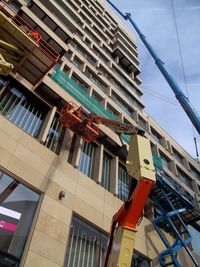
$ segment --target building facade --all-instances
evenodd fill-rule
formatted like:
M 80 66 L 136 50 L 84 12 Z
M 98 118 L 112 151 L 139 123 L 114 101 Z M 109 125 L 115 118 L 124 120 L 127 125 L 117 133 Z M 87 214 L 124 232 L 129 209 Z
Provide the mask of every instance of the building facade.
M 59 120 L 61 109 L 71 101 L 90 112 L 136 126 L 144 129 L 150 141 L 154 158 L 160 162 L 160 171 L 165 178 L 171 181 L 183 192 L 185 197 L 194 200 L 197 210 L 200 193 L 200 165 L 182 148 L 144 111 L 138 55 L 135 37 L 125 29 L 120 20 L 103 0 L 30 0 L 18 0 L 14 1 L 1 2 L 1 22 L 4 20 L 9 25 L 1 23 L 0 32 L 1 39 L 18 47 L 21 52 L 12 53 L 13 63 L 20 59 L 16 68 L 7 75 L 1 76 L 0 85 L 1 90 L 0 113 L 0 168 L 0 266 L 58 267 L 87 266 L 101 267 L 107 243 L 112 217 L 127 198 L 130 179 L 125 167 L 125 158 L 119 137 L 108 127 L 100 126 L 101 136 L 92 143 L 85 142 L 71 131 L 63 126 Z M 138 228 L 132 266 L 159 266 L 159 255 L 165 248 L 151 222 L 153 214 L 153 201 L 149 200 L 143 219 Z M 179 256 L 182 266 L 193 266 L 190 258 L 184 251 Z M 194 240 L 190 245 L 190 249 L 198 262 L 198 248 Z M 39 39 L 35 39 L 30 34 L 35 31 L 39 34 Z M 174 238 L 165 229 L 168 241 Z M 191 228 L 197 238 L 199 234 L 197 229 Z M 128 139 L 125 135 L 122 140 L 128 145 Z M 21 35 L 25 36 L 26 42 L 22 42 Z

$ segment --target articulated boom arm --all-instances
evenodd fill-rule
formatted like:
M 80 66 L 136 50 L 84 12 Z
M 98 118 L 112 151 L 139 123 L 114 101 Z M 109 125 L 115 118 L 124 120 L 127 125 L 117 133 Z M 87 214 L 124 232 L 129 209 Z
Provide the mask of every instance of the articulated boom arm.
M 68 128 L 70 129 L 78 135 L 82 137 L 82 139 L 86 141 L 87 142 L 91 142 L 95 140 L 99 137 L 100 131 L 98 125 L 102 124 L 112 129 L 118 134 L 122 134 L 122 133 L 131 135 L 133 134 L 137 134 L 144 135 L 144 131 L 130 124 L 124 124 L 119 121 L 114 120 L 103 117 L 90 113 L 87 112 L 82 106 L 78 106 L 74 103 L 73 102 L 69 102 L 67 106 L 62 108 L 61 112 L 60 121 L 62 123 Z
M 115 267 L 113 266 L 122 267 L 124 266 L 131 267 L 132 256 L 134 247 L 136 229 L 137 225 L 140 220 L 144 207 L 152 188 L 155 183 L 155 173 L 151 150 L 150 141 L 144 136 L 145 132 L 132 125 L 126 124 L 90 113 L 88 113 L 80 106 L 78 107 L 74 102 L 69 102 L 68 105 L 61 110 L 60 121 L 62 123 L 87 142 L 91 142 L 97 139 L 99 135 L 99 130 L 98 125 L 101 124 L 105 125 L 112 129 L 119 134 L 123 133 L 132 135 L 129 147 L 128 155 L 126 163 L 126 166 L 128 174 L 136 179 L 138 183 L 134 191 L 132 190 L 133 186 L 130 185 L 128 200 L 123 204 L 119 210 L 113 217 L 109 244 L 105 260 L 104 267 Z
M 118 134 L 129 134 L 127 135 L 138 134 L 142 135 L 144 134 L 144 130 L 138 128 L 130 124 L 126 124 L 122 123 L 119 121 L 113 120 L 90 113 L 86 119 L 89 121 L 91 121 L 97 124 L 97 125 L 102 124 L 112 129 Z
M 143 136 L 136 134 L 132 135 L 132 136 L 129 148 L 128 156 L 126 164 L 128 173 L 133 177 L 139 181 L 133 193 L 130 185 L 129 199 L 123 204 L 119 210 L 113 217 L 110 236 L 108 249 L 105 260 L 104 267 L 111 267 L 116 266 L 121 267 L 125 266 L 129 267 L 131 266 L 132 258 L 134 247 L 135 240 L 136 228 L 143 212 L 145 204 L 152 189 L 156 181 L 154 168 L 150 144 L 149 140 Z
M 166 68 L 163 62 L 157 55 L 152 47 L 148 42 L 145 35 L 141 32 L 139 28 L 136 24 L 131 17 L 132 16 L 128 13 L 124 14 L 109 0 L 106 1 L 126 20 L 129 20 L 131 24 L 134 28 L 147 49 L 155 61 L 155 63 L 164 77 L 165 79 L 168 83 L 175 95 L 175 96 L 184 110 L 187 115 L 199 134 L 200 134 L 200 118 L 193 108 L 189 100 L 184 94 L 180 87 L 173 77 Z

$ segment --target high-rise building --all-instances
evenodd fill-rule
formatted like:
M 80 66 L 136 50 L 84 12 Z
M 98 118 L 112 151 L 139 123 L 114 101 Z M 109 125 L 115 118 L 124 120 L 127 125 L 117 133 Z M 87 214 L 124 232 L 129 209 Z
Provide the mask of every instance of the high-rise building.
M 106 126 L 100 125 L 100 137 L 92 143 L 85 142 L 77 135 L 65 127 L 59 120 L 61 109 L 71 101 L 78 106 L 82 106 L 88 112 L 143 128 L 150 141 L 158 177 L 162 177 L 146 206 L 143 218 L 138 228 L 132 266 L 159 266 L 159 255 L 171 247 L 168 242 L 172 244 L 178 239 L 175 245 L 188 247 L 177 252 L 181 266 L 192 266 L 200 260 L 199 242 L 200 238 L 200 226 L 198 222 L 200 215 L 198 207 L 200 192 L 200 165 L 144 111 L 144 104 L 141 98 L 142 94 L 137 46 L 134 35 L 125 28 L 120 20 L 103 0 L 13 0 L 0 3 L 0 52 L 6 62 L 12 65 L 5 69 L 5 63 L 1 65 L 0 86 L 1 90 L 0 113 L 0 168 L 0 266 L 53 267 L 63 266 L 68 267 L 101 267 L 107 244 L 112 217 L 127 198 L 130 179 L 135 179 L 127 174 L 125 164 L 126 158 L 118 135 Z M 172 205 L 182 211 L 173 218 L 159 207 L 159 201 L 168 203 L 166 207 Z M 154 228 L 152 222 L 153 216 L 166 217 L 154 227 L 162 229 L 163 241 Z M 187 241 L 188 232 L 183 221 L 193 226 L 188 226 L 192 237 L 192 242 Z M 123 135 L 123 142 L 128 145 L 129 138 Z M 161 194 L 161 188 L 166 192 L 168 198 Z M 172 260 L 176 261 L 177 255 L 175 251 Z

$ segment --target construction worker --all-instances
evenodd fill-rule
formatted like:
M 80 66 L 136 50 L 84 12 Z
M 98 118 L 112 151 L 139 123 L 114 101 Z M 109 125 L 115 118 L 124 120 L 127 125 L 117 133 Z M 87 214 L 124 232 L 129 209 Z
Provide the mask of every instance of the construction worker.
M 28 31 L 28 36 L 29 36 L 33 39 L 38 42 L 41 38 L 40 34 L 36 31 L 30 31 L 29 33 Z

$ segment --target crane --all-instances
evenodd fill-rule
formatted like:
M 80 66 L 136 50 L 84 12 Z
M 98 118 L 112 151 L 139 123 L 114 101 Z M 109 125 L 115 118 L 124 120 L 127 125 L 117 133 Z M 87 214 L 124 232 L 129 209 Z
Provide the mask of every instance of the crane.
M 62 108 L 60 118 L 60 122 L 75 133 L 82 137 L 86 142 L 91 142 L 97 139 L 100 133 L 98 125 L 102 124 L 114 130 L 118 134 L 127 134 L 131 136 L 126 164 L 128 174 L 133 177 L 138 181 L 136 188 L 133 190 L 133 186 L 131 185 L 128 199 L 113 217 L 111 227 L 109 243 L 105 260 L 104 267 L 123 266 L 131 266 L 132 256 L 134 247 L 136 231 L 137 226 L 143 212 L 145 204 L 152 189 L 156 181 L 155 173 L 151 149 L 150 142 L 145 136 L 145 132 L 141 129 L 129 124 L 124 124 L 120 122 L 106 118 L 90 113 L 88 114 L 83 108 L 78 106 L 72 102 L 69 102 L 67 106 Z
M 174 78 L 169 72 L 166 68 L 164 63 L 157 55 L 153 48 L 149 43 L 146 38 L 146 37 L 141 31 L 137 25 L 131 17 L 130 13 L 123 14 L 110 0 L 106 0 L 124 19 L 129 21 L 134 28 L 137 33 L 152 57 L 155 61 L 155 63 L 172 90 L 174 92 L 175 96 L 189 118 L 195 128 L 200 135 L 200 118 L 196 112 L 193 108 L 189 100 L 184 94 L 180 87 Z

